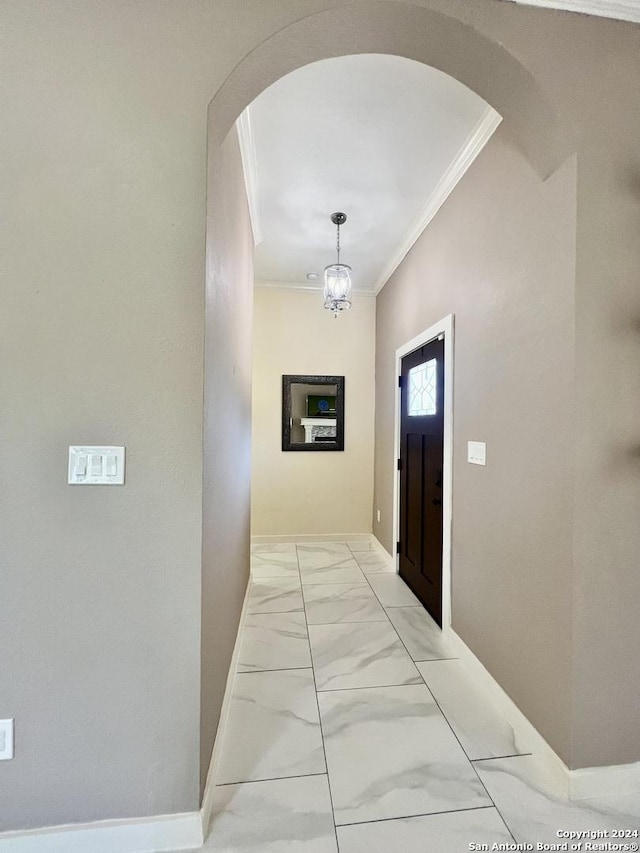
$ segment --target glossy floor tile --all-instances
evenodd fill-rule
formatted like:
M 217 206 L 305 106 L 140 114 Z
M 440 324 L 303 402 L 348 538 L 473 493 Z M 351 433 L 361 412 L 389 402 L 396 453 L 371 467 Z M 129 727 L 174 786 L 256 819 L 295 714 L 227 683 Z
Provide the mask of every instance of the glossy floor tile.
M 296 547 L 295 543 L 284 543 L 281 542 L 277 543 L 256 543 L 251 546 L 251 554 L 264 554 L 269 553 L 273 554 L 284 553 L 291 553 L 296 554 Z
M 355 552 L 354 555 L 356 561 L 365 574 L 370 574 L 384 572 L 396 573 L 395 561 L 377 551 L 367 551 L 365 552 Z
M 443 640 L 441 630 L 423 607 L 420 605 L 404 607 L 389 607 L 387 614 L 411 656 L 416 661 L 448 659 L 454 656 Z
M 312 667 L 306 622 L 304 611 L 287 613 L 259 613 L 247 615 L 241 641 L 238 666 L 238 672 L 244 672 Z
M 368 580 L 381 603 L 386 607 L 420 605 L 419 601 L 397 573 L 373 573 L 368 575 Z
M 306 566 L 301 563 L 300 570 L 301 579 L 303 585 L 320 584 L 351 583 L 366 583 L 366 579 L 354 558 L 341 555 L 335 555 L 333 560 L 325 564 L 320 565 Z
M 487 844 L 489 851 L 493 844 L 504 844 L 513 843 L 513 839 L 499 813 L 492 806 L 464 811 L 343 826 L 337 828 L 340 853 L 415 853 L 468 853 L 471 844 Z
M 329 564 L 333 561 L 353 557 L 351 549 L 344 543 L 329 543 L 312 543 L 298 544 L 297 549 L 298 558 L 301 567 L 310 568 Z
M 411 660 L 392 626 L 387 622 L 365 622 L 352 624 L 308 625 L 317 690 L 321 691 L 363 687 L 421 683 L 422 679 L 415 665 Z
M 473 808 L 492 804 L 471 765 L 424 684 L 407 686 L 324 692 L 318 694 L 335 819 L 337 825 Z
M 347 542 L 264 543 L 253 547 L 253 573 L 227 727 L 222 741 L 211 831 L 203 850 L 225 853 L 339 853 L 360 853 L 460 853 L 486 845 L 557 843 L 557 829 L 603 831 L 640 828 L 640 798 L 637 794 L 572 803 L 550 792 L 538 756 L 494 757 L 527 748 L 473 682 L 443 640 L 441 632 L 399 576 L 386 569 L 371 541 Z
M 640 796 L 636 794 L 628 796 L 569 802 L 561 797 L 551 795 L 541 782 L 540 760 L 535 756 L 519 756 L 514 758 L 494 759 L 476 762 L 475 766 L 483 782 L 518 843 L 535 845 L 539 843 L 558 843 L 557 829 L 572 831 L 599 830 L 640 830 Z
M 219 784 L 323 773 L 326 769 L 312 669 L 241 673 L 236 675 L 220 770 L 217 780 Z
M 336 837 L 326 775 L 301 778 L 266 781 L 216 787 L 210 832 L 203 849 L 224 853 L 322 853 L 337 853 Z
M 522 738 L 518 738 L 510 724 L 485 696 L 484 692 L 469 679 L 460 660 L 418 662 L 417 667 L 469 758 L 474 759 L 515 755 L 530 752 Z
M 363 539 L 361 540 L 347 540 L 346 543 L 350 550 L 354 552 L 358 552 L 369 551 L 377 550 L 377 546 L 370 540 Z
M 251 575 L 254 579 L 258 578 L 275 577 L 290 577 L 299 578 L 299 573 L 297 553 L 264 553 L 252 554 L 251 559 Z
M 344 622 L 379 621 L 388 622 L 386 613 L 379 603 L 369 584 L 365 582 L 352 584 L 322 584 L 306 585 L 302 588 L 308 625 Z
M 303 611 L 303 601 L 300 580 L 296 578 L 265 578 L 252 581 L 248 601 L 248 613 L 265 613 Z

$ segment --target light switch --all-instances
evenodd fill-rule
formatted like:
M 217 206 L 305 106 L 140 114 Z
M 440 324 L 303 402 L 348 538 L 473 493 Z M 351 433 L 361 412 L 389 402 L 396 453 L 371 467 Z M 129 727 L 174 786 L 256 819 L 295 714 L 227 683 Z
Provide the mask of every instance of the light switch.
M 69 451 L 68 474 L 68 483 L 75 485 L 124 485 L 125 463 L 125 448 L 109 446 L 70 446 Z
M 79 453 L 76 458 L 75 463 L 75 471 L 76 475 L 82 477 L 86 476 L 87 470 L 87 457 L 85 454 Z
M 88 474 L 92 477 L 99 477 L 102 475 L 103 465 L 103 458 L 101 454 L 94 454 L 89 455 L 89 469 Z
M 486 464 L 486 442 L 468 441 L 468 463 L 485 466 Z
M 14 719 L 7 719 L 5 720 L 0 720 L 0 760 L 9 760 L 14 758 Z

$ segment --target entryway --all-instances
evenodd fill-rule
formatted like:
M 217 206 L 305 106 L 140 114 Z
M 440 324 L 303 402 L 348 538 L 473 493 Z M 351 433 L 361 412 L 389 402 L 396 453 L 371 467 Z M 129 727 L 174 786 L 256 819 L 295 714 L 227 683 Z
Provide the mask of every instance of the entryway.
M 453 316 L 450 315 L 408 342 L 396 352 L 398 387 L 396 398 L 396 476 L 394 506 L 398 568 L 399 575 L 413 591 L 438 626 L 448 628 L 451 622 L 450 567 L 451 540 L 452 470 L 451 448 L 453 405 L 452 381 L 453 375 Z
M 438 625 L 442 625 L 442 516 L 444 411 L 444 336 L 439 336 L 401 359 L 400 388 L 400 452 L 398 462 L 400 481 L 400 539 L 397 545 L 400 575 L 424 605 Z

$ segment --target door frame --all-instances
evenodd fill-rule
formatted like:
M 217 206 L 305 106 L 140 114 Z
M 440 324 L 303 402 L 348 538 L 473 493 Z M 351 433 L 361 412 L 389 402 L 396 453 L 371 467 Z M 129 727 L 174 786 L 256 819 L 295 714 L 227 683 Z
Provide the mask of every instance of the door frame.
M 452 607 L 451 583 L 452 508 L 453 440 L 454 316 L 449 314 L 398 348 L 395 353 L 395 404 L 393 458 L 393 545 L 396 574 L 399 570 L 399 560 L 396 545 L 399 534 L 400 493 L 399 482 L 400 474 L 397 461 L 400 455 L 400 391 L 398 380 L 400 375 L 402 358 L 440 335 L 444 335 L 444 435 L 443 458 L 443 540 L 442 563 L 442 631 L 446 634 L 451 628 Z

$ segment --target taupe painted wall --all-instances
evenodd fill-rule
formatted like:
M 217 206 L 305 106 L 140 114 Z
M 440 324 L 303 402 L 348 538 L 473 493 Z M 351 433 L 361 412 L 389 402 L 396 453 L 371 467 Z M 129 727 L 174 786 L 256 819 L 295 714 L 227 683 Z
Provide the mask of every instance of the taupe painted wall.
M 0 631 L 4 664 L 0 668 L 0 717 L 15 717 L 16 758 L 0 764 L 0 830 L 190 810 L 198 804 L 202 373 L 206 105 L 213 88 L 192 83 L 209 64 L 195 19 L 181 23 L 179 8 L 163 3 L 158 13 L 142 4 L 2 2 L 2 132 L 0 190 L 3 276 L 0 314 L 1 484 L 0 491 Z M 70 487 L 66 483 L 67 446 L 78 443 L 127 446 L 125 487 Z M 180 41 L 185 43 L 179 63 L 166 59 Z
M 640 549 L 640 374 L 637 367 L 640 362 L 640 244 L 639 240 L 640 188 L 638 81 L 640 77 L 640 25 L 559 12 L 546 13 L 508 3 L 466 3 L 460 0 L 438 0 L 437 8 L 448 11 L 497 40 L 522 61 L 547 94 L 571 133 L 578 156 L 576 255 L 576 429 L 574 445 L 574 551 L 573 690 L 571 765 L 577 767 L 640 761 L 640 658 L 635 651 L 640 647 L 640 573 L 637 566 Z
M 205 321 L 204 447 L 202 569 L 200 780 L 203 791 L 209 765 L 249 570 L 251 456 L 251 369 L 253 297 L 253 239 L 237 135 L 234 129 L 221 146 L 210 149 L 208 193 L 206 312 Z
M 3 595 L 0 604 L 5 665 L 0 676 L 0 717 L 16 717 L 16 758 L 0 765 L 1 829 L 188 810 L 198 804 L 203 333 L 207 105 L 215 92 L 220 142 L 241 108 L 281 71 L 336 51 L 381 50 L 422 58 L 466 81 L 505 115 L 505 122 L 543 174 L 567 148 L 554 127 L 554 113 L 570 126 L 578 156 L 577 288 L 578 416 L 574 559 L 574 765 L 640 759 L 637 713 L 640 678 L 637 555 L 640 551 L 638 443 L 638 285 L 640 270 L 637 241 L 640 30 L 637 26 L 485 0 L 423 0 L 415 4 L 303 0 L 158 0 L 139 2 L 88 0 L 4 0 L 0 9 L 3 39 L 0 97 L 3 131 L 0 190 L 3 273 L 0 314 L 2 426 L 0 510 Z M 129 450 L 128 483 L 122 490 L 65 486 L 66 447 L 72 442 L 122 442 Z M 331 13 L 301 23 L 302 38 L 292 38 L 286 26 L 308 14 L 339 7 L 340 21 Z M 253 84 L 220 88 L 247 56 L 242 67 Z M 451 18 L 426 26 L 416 17 L 419 10 L 438 10 Z M 233 625 L 225 621 L 215 639 L 228 652 Z M 521 590 L 508 589 L 517 606 Z
M 452 597 L 453 626 L 561 756 L 569 759 L 571 727 L 573 448 L 574 256 L 576 170 L 573 158 L 543 183 L 513 146 L 506 132 L 500 128 L 378 297 L 376 347 L 376 454 L 375 505 L 381 507 L 383 522 L 373 530 L 391 551 L 395 369 L 395 350 L 449 313 L 455 314 L 455 342 Z M 487 467 L 472 466 L 465 461 L 467 440 L 487 441 Z
M 352 309 L 335 318 L 323 308 L 321 294 L 257 288 L 255 294 L 253 401 L 252 533 L 256 535 L 370 533 L 371 529 L 373 490 L 375 298 L 354 296 Z M 283 374 L 345 375 L 345 452 L 282 452 L 281 447 L 281 387 Z

